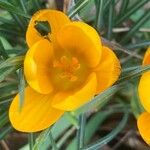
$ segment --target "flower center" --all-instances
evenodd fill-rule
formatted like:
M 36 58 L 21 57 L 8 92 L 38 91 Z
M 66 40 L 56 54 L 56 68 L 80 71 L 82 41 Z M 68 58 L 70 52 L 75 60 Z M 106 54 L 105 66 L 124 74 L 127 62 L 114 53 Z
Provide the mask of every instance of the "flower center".
M 60 78 L 66 78 L 73 82 L 74 81 L 75 81 L 79 78 L 75 75 L 77 70 L 80 69 L 80 64 L 77 58 L 75 57 L 70 58 L 72 59 L 67 58 L 69 57 L 63 56 L 59 59 L 61 60 L 56 60 L 53 62 L 53 66 L 54 68 L 58 68 L 62 70 L 62 73 L 59 74 Z

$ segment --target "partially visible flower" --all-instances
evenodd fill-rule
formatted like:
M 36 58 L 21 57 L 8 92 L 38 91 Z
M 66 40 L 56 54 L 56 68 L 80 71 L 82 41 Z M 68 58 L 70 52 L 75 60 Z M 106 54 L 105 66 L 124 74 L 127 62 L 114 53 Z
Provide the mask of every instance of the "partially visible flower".
M 18 111 L 19 103 L 19 96 L 17 95 L 14 99 L 10 107 L 9 113 L 9 117 L 12 124 L 17 130 L 28 132 L 34 132 L 42 130 L 48 127 L 58 120 L 65 111 L 71 111 L 78 108 L 89 101 L 94 95 L 103 91 L 115 82 L 120 74 L 120 63 L 113 51 L 102 45 L 100 38 L 95 29 L 82 22 L 71 22 L 67 16 L 61 12 L 54 10 L 41 10 L 33 16 L 29 24 L 26 35 L 26 39 L 29 49 L 26 55 L 24 63 L 24 73 L 29 86 L 25 90 L 25 97 L 24 104 L 20 112 Z M 35 28 L 36 23 L 42 21 L 48 21 L 52 31 L 46 36 L 42 36 Z
M 147 71 L 147 72 L 143 74 L 140 80 L 139 86 L 138 89 L 140 99 L 141 103 L 146 111 L 147 112 L 143 112 L 138 118 L 138 122 L 137 123 L 139 131 L 141 135 L 147 144 L 150 144 L 150 71 Z M 143 65 L 150 65 L 150 49 L 149 47 L 144 57 L 143 61 Z

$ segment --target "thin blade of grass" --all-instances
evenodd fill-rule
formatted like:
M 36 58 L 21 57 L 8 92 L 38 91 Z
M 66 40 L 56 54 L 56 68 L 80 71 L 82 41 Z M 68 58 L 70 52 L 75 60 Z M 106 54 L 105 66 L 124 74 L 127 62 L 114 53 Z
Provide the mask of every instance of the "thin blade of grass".
M 112 30 L 114 22 L 114 12 L 115 2 L 116 1 L 112 0 L 110 4 L 109 11 L 108 24 L 108 30 L 107 37 L 110 41 L 112 34 Z
M 75 6 L 72 7 L 74 8 L 70 8 L 72 9 L 68 12 L 68 16 L 71 18 L 75 16 L 75 14 L 77 14 L 83 7 L 87 5 L 90 0 L 86 0 L 82 1 L 84 0 L 81 0 L 77 1 L 77 2 Z
M 75 115 L 71 112 L 65 112 L 64 117 L 66 117 L 70 123 L 76 127 L 78 130 L 79 128 L 79 126 L 78 121 Z
M 129 41 L 131 37 L 135 34 L 137 30 L 147 22 L 150 18 L 150 11 L 149 10 L 145 12 L 134 25 L 133 27 L 132 25 L 132 27 L 122 39 L 120 42 L 122 44 L 124 44 Z
M 116 22 L 115 20 L 116 23 L 115 24 L 116 26 L 123 22 L 123 21 L 127 19 L 140 8 L 148 2 L 150 0 L 142 0 L 137 3 L 136 1 L 129 9 L 127 9 L 126 13 L 122 14 L 124 15 L 120 17 L 122 18 L 117 18 Z
M 122 88 L 122 86 L 120 85 L 115 85 L 111 87 L 106 90 L 93 98 L 90 102 L 82 106 L 82 107 L 75 111 L 76 114 L 80 114 L 85 112 L 89 112 L 88 111 L 93 109 L 94 108 L 95 108 L 100 105 L 101 105 L 107 101 L 109 97 L 110 97 L 115 94 L 118 90 Z
M 8 59 L 9 58 L 8 54 L 7 54 L 5 49 L 2 43 L 1 38 L 0 41 L 0 53 L 3 57 L 4 59 Z
M 84 150 L 98 150 L 99 149 L 109 142 L 119 134 L 122 130 L 126 124 L 127 123 L 129 114 L 126 112 L 125 112 L 123 117 L 119 124 L 116 126 L 117 127 L 113 129 L 109 134 L 102 138 L 98 141 L 95 143 L 90 145 L 83 149 Z
M 131 44 L 126 46 L 127 49 L 133 49 L 142 48 L 146 48 L 150 45 L 150 41 L 142 41 L 144 42 L 139 42 L 135 44 Z
M 134 78 L 139 76 L 143 73 L 150 70 L 150 65 L 145 65 L 147 66 L 140 66 L 136 69 L 130 72 L 124 76 L 121 77 L 118 81 L 119 83 L 125 81 L 127 81 Z
M 82 149 L 84 146 L 85 130 L 86 120 L 86 116 L 84 113 L 80 115 L 79 118 L 79 122 L 80 128 L 78 129 L 77 136 L 77 144 L 78 150 L 82 150 Z
M 95 0 L 96 5 L 97 7 L 96 6 L 97 10 L 96 8 L 96 14 L 95 27 L 97 30 L 98 31 L 100 32 L 103 25 L 103 10 L 104 0 Z
M 34 137 L 34 133 L 29 133 L 28 136 L 29 148 L 31 150 L 33 150 L 33 148 L 35 141 Z
M 52 150 L 58 150 L 57 146 L 54 139 L 52 134 L 50 130 L 50 132 L 49 135 L 52 147 Z
M 23 71 L 22 67 L 20 70 L 19 68 L 19 75 L 18 73 L 19 79 L 19 83 L 18 87 L 19 95 L 19 110 L 21 111 L 22 108 L 24 103 L 24 99 L 25 95 L 24 96 L 25 86 L 25 80 L 23 72 Z
M 0 140 L 4 139 L 7 134 L 8 136 L 8 132 L 9 134 L 12 130 L 12 127 L 11 126 L 7 126 L 1 131 L 0 136 Z
M 120 13 L 120 16 L 124 15 L 124 13 L 125 13 L 129 3 L 129 0 L 122 0 L 120 11 L 119 15 Z
M 20 16 L 22 16 L 26 18 L 30 19 L 30 16 L 20 11 L 20 10 L 10 3 L 6 1 L 0 0 L 0 8 L 4 9 L 8 11 L 16 14 Z

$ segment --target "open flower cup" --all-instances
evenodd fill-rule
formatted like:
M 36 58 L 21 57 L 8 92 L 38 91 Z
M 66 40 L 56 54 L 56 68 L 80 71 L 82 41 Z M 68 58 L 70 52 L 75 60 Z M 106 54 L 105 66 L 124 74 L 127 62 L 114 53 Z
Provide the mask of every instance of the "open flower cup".
M 42 130 L 50 126 L 58 120 L 62 116 L 65 111 L 73 111 L 89 101 L 97 94 L 103 91 L 112 85 L 118 78 L 120 74 L 120 63 L 116 56 L 111 49 L 102 45 L 101 40 L 95 29 L 82 22 L 73 22 L 63 13 L 59 11 L 46 9 L 48 10 L 42 10 L 33 15 L 28 27 L 26 34 L 26 40 L 29 47 L 24 62 L 24 73 L 28 85 L 25 90 L 25 97 L 22 109 L 19 112 L 19 94 L 14 98 L 9 109 L 9 118 L 14 128 L 20 131 L 27 132 L 34 132 Z M 42 36 L 35 28 L 36 24 L 41 21 L 47 21 L 49 24 L 52 31 L 45 36 Z
M 139 131 L 141 135 L 145 141 L 146 143 L 150 145 L 150 71 L 147 71 L 147 72 L 143 74 L 140 80 L 139 86 L 138 89 L 140 99 L 141 103 L 144 108 L 146 112 L 144 112 L 138 117 L 138 121 L 137 123 Z M 143 60 L 143 65 L 150 65 L 150 48 L 147 49 L 149 50 L 147 50 Z

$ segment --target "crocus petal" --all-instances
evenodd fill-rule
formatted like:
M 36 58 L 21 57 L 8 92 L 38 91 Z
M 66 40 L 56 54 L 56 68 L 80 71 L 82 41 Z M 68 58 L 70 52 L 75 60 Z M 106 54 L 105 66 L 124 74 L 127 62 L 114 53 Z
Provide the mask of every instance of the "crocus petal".
M 51 83 L 50 76 L 50 63 L 52 59 L 53 53 L 53 49 L 51 44 L 48 40 L 44 39 L 42 40 L 41 40 L 32 46 L 28 51 L 25 58 L 24 65 L 24 72 L 26 79 L 28 83 L 33 89 L 42 94 L 46 94 L 50 93 L 53 89 L 53 87 Z
M 143 60 L 143 65 L 147 65 L 150 64 L 150 47 L 149 47 L 146 52 Z
M 139 95 L 140 99 L 141 102 L 146 111 L 150 112 L 150 71 L 149 71 L 145 73 L 144 73 L 141 78 L 139 83 L 138 90 Z
M 138 118 L 137 124 L 140 134 L 146 143 L 150 145 L 150 113 L 146 112 L 145 112 L 141 114 Z
M 29 24 L 28 27 L 26 34 L 26 40 L 29 47 L 30 47 L 35 43 L 40 40 L 44 38 L 45 37 L 42 37 L 38 31 L 37 31 L 35 27 L 36 23 L 36 21 L 48 21 L 49 24 L 51 29 L 51 35 L 52 33 L 54 37 L 56 34 L 61 28 L 63 26 L 67 23 L 70 22 L 69 18 L 63 13 L 59 11 L 46 9 L 45 10 L 41 10 L 35 13 L 31 19 Z
M 88 78 L 87 81 L 83 87 L 76 92 L 71 94 L 72 93 L 61 93 L 61 92 L 55 95 L 54 99 L 53 100 L 52 104 L 55 108 L 64 110 L 68 111 L 73 110 L 80 107 L 81 106 L 91 100 L 91 98 L 95 95 L 97 84 L 96 74 L 95 73 L 91 73 Z
M 82 59 L 84 58 L 86 62 L 89 67 L 95 67 L 99 63 L 101 56 L 101 47 L 102 49 L 101 41 L 98 34 L 95 29 L 86 24 L 82 22 L 71 22 L 63 27 L 59 33 L 58 31 L 58 42 L 61 46 L 64 49 L 78 55 L 79 57 L 83 57 Z
M 113 51 L 107 47 L 103 46 L 102 54 L 100 63 L 99 63 L 98 67 L 97 67 L 94 69 L 96 73 L 97 77 L 97 83 L 98 81 L 97 89 L 97 93 L 99 93 L 103 91 L 107 88 L 111 86 L 118 78 L 120 74 L 121 70 L 120 64 L 118 59 Z
M 56 109 L 51 106 L 51 101 L 53 97 L 53 95 L 43 95 L 36 92 L 32 89 L 29 87 L 28 86 L 25 90 L 25 97 L 23 105 L 20 111 L 19 108 L 19 96 L 17 95 L 13 100 L 10 107 L 9 112 L 9 117 L 12 124 L 14 128 L 20 131 L 27 132 L 36 132 L 44 129 L 48 127 L 57 121 L 61 116 L 64 112 L 60 110 Z

